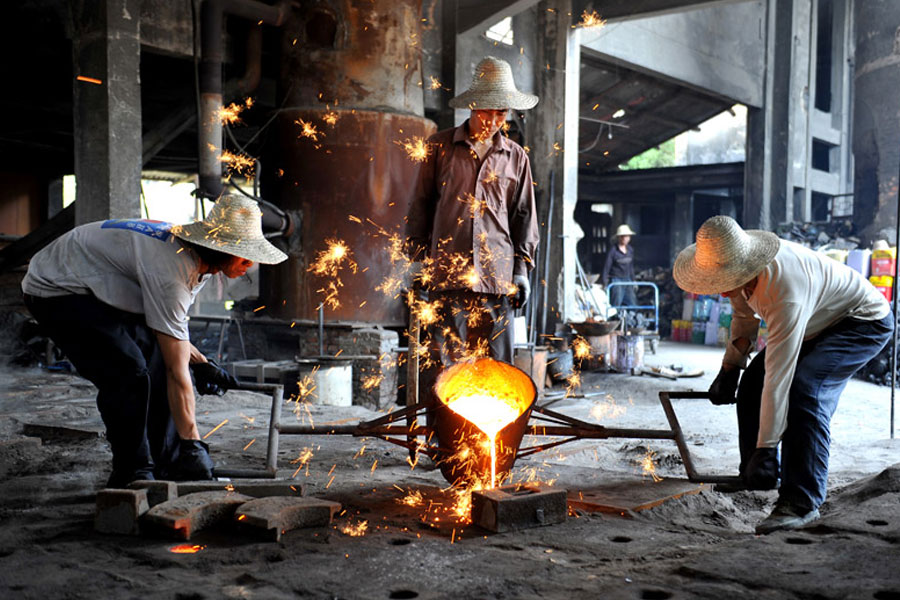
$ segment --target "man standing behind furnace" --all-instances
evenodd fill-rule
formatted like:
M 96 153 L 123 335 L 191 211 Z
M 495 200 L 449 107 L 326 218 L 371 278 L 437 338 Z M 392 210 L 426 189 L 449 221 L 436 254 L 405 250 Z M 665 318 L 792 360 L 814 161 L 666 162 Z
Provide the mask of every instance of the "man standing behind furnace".
M 477 65 L 470 89 L 449 101 L 452 108 L 469 108 L 471 117 L 460 126 L 436 133 L 428 140 L 429 154 L 420 171 L 407 222 L 410 257 L 415 261 L 429 259 L 419 275 L 439 313 L 433 340 L 438 346 L 443 366 L 471 357 L 488 355 L 498 360 L 512 362 L 514 338 L 510 317 L 513 308 L 524 304 L 530 292 L 528 275 L 531 270 L 538 239 L 533 187 L 529 161 L 524 149 L 501 133 L 509 109 L 524 110 L 537 105 L 538 97 L 517 91 L 508 62 L 488 56 Z

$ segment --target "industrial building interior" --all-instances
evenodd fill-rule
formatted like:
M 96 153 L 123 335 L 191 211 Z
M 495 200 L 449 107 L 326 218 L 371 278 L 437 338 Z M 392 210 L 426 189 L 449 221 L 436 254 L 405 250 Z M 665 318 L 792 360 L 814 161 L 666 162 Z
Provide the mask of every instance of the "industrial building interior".
M 897 243 L 900 158 L 900 2 L 879 0 L 13 0 L 2 4 L 0 153 L 0 597 L 281 598 L 584 598 L 900 598 L 900 446 L 895 438 L 892 345 L 847 385 L 834 420 L 830 478 L 821 520 L 797 531 L 753 535 L 777 497 L 774 491 L 723 493 L 712 484 L 737 475 L 739 456 L 735 411 L 709 404 L 704 395 L 719 368 L 728 332 L 676 286 L 672 263 L 706 219 L 719 214 L 836 256 Z M 509 111 L 506 131 L 529 155 L 540 238 L 527 306 L 517 313 L 515 363 L 535 384 L 531 430 L 513 446 L 507 484 L 522 487 L 486 527 L 470 489 L 458 489 L 425 448 L 434 424 L 410 408 L 422 394 L 404 264 L 396 257 L 418 172 L 417 143 L 470 117 L 448 102 L 470 86 L 476 65 L 487 55 L 508 61 L 517 89 L 540 98 L 534 109 Z M 197 396 L 197 422 L 217 466 L 217 480 L 148 487 L 149 504 L 124 525 L 100 525 L 110 458 L 92 384 L 81 377 L 25 308 L 21 284 L 33 255 L 76 226 L 109 219 L 148 219 L 183 224 L 204 219 L 223 193 L 254 199 L 261 208 L 264 236 L 289 258 L 234 279 L 212 278 L 190 307 L 190 341 L 243 383 L 221 396 Z M 595 282 L 622 224 L 630 226 L 641 309 L 616 317 Z M 234 510 L 248 497 L 306 499 L 302 510 L 279 504 L 278 523 L 253 530 Z M 169 530 L 141 515 L 157 502 L 189 499 L 192 491 L 222 495 L 186 509 L 189 523 Z M 580 356 L 578 324 L 614 322 L 640 344 L 625 367 L 614 330 L 594 334 Z M 325 270 L 314 268 L 337 244 L 347 255 Z M 694 343 L 678 334 L 694 317 Z

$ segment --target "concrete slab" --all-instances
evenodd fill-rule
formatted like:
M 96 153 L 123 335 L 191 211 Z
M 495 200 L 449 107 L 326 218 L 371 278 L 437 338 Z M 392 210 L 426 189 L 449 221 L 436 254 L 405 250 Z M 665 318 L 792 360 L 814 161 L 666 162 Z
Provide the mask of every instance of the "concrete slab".
M 172 500 L 178 497 L 178 490 L 177 483 L 172 481 L 150 480 L 134 481 L 128 485 L 129 489 L 146 489 L 148 502 L 150 507 Z
M 334 515 L 342 508 L 340 503 L 320 499 L 282 496 L 273 496 L 249 501 L 238 508 L 235 513 L 234 519 L 240 526 L 254 530 L 275 541 L 279 541 L 282 535 L 288 531 L 301 528 L 326 526 L 330 524 Z
M 231 491 L 257 498 L 275 496 L 304 496 L 305 488 L 300 482 L 290 480 L 257 479 L 259 480 L 211 481 L 181 482 L 177 483 L 179 496 L 198 492 L 219 491 Z
M 664 479 L 660 481 L 634 479 L 630 481 L 613 482 L 589 489 L 569 492 L 568 502 L 570 507 L 591 512 L 602 512 L 626 515 L 630 512 L 636 512 L 653 508 L 669 500 L 677 499 L 686 495 L 695 494 L 710 487 L 702 484 L 692 483 L 683 479 Z
M 149 509 L 146 489 L 129 490 L 119 489 L 104 489 L 97 493 L 94 527 L 96 531 L 102 533 L 132 535 L 140 533 L 139 520 Z
M 531 484 L 522 484 L 501 487 L 496 489 L 476 491 L 472 493 L 472 507 L 471 512 L 473 524 L 494 532 L 503 532 L 564 522 L 567 516 L 566 490 Z
M 208 491 L 185 495 L 155 506 L 148 511 L 143 520 L 150 528 L 173 536 L 179 539 L 188 540 L 198 531 L 223 523 L 230 523 L 236 508 L 253 499 L 249 496 L 229 491 Z

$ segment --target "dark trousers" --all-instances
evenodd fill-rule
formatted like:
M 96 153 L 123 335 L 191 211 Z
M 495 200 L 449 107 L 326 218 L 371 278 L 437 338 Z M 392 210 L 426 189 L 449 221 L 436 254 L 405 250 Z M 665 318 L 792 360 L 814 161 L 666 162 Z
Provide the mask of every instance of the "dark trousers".
M 513 313 L 508 296 L 479 293 L 466 290 L 429 292 L 429 302 L 439 302 L 438 321 L 429 328 L 425 341 L 430 341 L 431 366 L 423 369 L 420 375 L 420 387 L 423 401 L 433 406 L 436 401 L 433 388 L 438 376 L 443 369 L 481 352 L 496 360 L 512 363 L 514 350 L 514 330 L 512 321 Z M 427 424 L 432 425 L 433 414 L 430 410 L 427 415 Z
M 514 331 L 509 296 L 480 293 L 464 290 L 430 292 L 430 302 L 440 302 L 438 322 L 433 327 L 432 337 L 434 354 L 440 357 L 440 362 L 444 367 L 449 366 L 480 352 L 485 352 L 491 358 L 509 363 L 513 363 L 514 341 Z
M 802 344 L 789 395 L 787 426 L 781 442 L 781 476 L 780 499 L 808 512 L 819 507 L 824 501 L 826 494 L 830 440 L 830 422 L 840 396 L 850 377 L 877 355 L 888 341 L 893 330 L 893 315 L 889 314 L 883 320 L 869 321 L 847 318 Z M 753 359 L 741 378 L 737 396 L 737 411 L 742 473 L 757 445 L 762 390 L 765 377 L 765 349 Z
M 81 376 L 89 380 L 98 388 L 97 405 L 107 431 L 107 439 L 113 452 L 113 470 L 109 485 L 121 485 L 165 469 L 176 457 L 179 439 L 169 410 L 165 365 L 154 332 L 148 328 L 143 315 L 125 312 L 108 305 L 89 295 L 72 295 L 50 298 L 41 298 L 25 295 L 26 306 L 48 335 L 65 354 Z

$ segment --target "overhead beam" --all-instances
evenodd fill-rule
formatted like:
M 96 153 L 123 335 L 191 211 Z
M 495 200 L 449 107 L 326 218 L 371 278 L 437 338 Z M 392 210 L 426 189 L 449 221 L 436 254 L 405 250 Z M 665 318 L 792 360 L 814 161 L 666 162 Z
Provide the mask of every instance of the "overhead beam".
M 484 31 L 504 18 L 513 16 L 537 4 L 539 0 L 459 0 L 457 15 L 457 33 L 462 34 L 472 30 Z
M 608 21 L 620 21 L 681 12 L 717 5 L 730 4 L 747 1 L 745 0 L 573 0 L 573 18 L 577 21 L 585 10 L 590 11 L 590 6 L 603 18 Z

